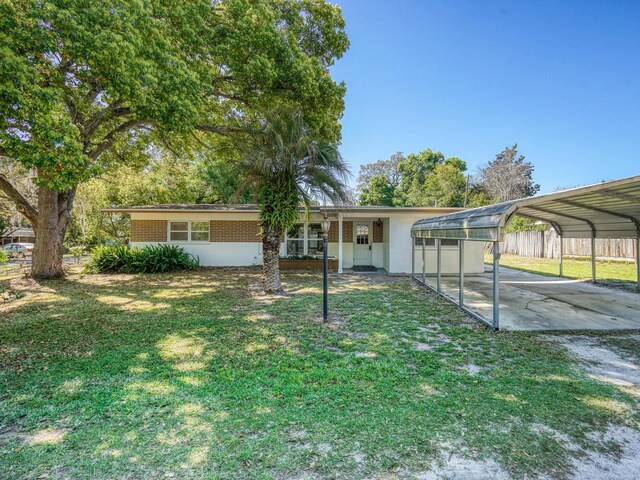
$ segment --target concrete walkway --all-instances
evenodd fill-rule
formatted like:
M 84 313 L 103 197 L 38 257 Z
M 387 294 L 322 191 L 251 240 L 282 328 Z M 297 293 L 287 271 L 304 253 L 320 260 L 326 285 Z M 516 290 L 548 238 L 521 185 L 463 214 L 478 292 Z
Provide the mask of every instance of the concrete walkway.
M 594 285 L 587 281 L 544 276 L 500 267 L 500 328 L 506 330 L 571 330 L 588 329 L 599 330 L 640 329 L 640 294 Z M 492 273 L 465 277 L 465 305 L 488 319 L 492 318 Z M 457 299 L 458 293 L 458 277 L 442 277 L 443 292 Z M 434 285 L 435 279 L 431 277 L 427 279 L 429 285 Z

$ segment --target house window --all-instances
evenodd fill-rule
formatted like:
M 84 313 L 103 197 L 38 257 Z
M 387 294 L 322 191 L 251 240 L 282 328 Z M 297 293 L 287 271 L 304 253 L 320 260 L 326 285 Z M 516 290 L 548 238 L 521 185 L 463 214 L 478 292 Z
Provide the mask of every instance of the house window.
M 323 243 L 321 225 L 320 223 L 313 223 L 309 224 L 297 224 L 288 231 L 286 237 L 286 255 L 305 255 L 318 256 L 322 255 L 323 249 Z
M 190 222 L 190 237 L 191 241 L 196 241 L 209 242 L 209 222 L 204 222 L 200 221 L 198 222 Z
M 170 222 L 170 241 L 188 241 L 189 237 L 189 222 Z
M 304 249 L 305 229 L 305 224 L 295 224 L 287 233 L 286 250 L 288 255 L 305 255 Z
M 356 245 L 369 245 L 369 226 L 366 224 L 357 224 L 356 227 Z
M 321 224 L 317 223 L 308 224 L 307 237 L 307 255 L 321 255 L 323 251 L 323 244 Z
M 204 221 L 184 222 L 169 222 L 169 237 L 170 241 L 185 242 L 191 241 L 194 242 L 208 242 L 209 240 L 210 229 L 209 222 Z

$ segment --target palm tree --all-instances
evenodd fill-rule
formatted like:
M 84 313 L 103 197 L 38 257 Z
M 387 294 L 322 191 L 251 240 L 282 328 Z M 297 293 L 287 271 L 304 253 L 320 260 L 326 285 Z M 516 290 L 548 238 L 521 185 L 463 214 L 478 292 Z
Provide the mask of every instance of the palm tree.
M 307 215 L 313 200 L 322 198 L 337 203 L 347 201 L 346 180 L 350 173 L 335 144 L 317 140 L 299 112 L 277 110 L 267 115 L 260 124 L 260 128 L 252 132 L 248 139 L 241 145 L 242 157 L 238 166 L 244 180 L 237 194 L 252 189 L 259 206 L 263 255 L 263 272 L 264 290 L 268 293 L 282 293 L 279 266 L 279 251 L 283 234 L 299 221 L 299 208 L 304 205 Z

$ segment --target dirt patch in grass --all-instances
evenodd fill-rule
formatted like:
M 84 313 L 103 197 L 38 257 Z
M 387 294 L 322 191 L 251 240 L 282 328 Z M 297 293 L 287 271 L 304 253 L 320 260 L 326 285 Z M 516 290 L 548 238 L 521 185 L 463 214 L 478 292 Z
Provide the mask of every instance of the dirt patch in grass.
M 640 366 L 635 355 L 630 356 L 616 349 L 616 344 L 632 342 L 638 342 L 638 335 L 630 334 L 624 335 L 586 336 L 576 335 L 550 336 L 550 340 L 558 342 L 580 361 L 589 376 L 597 381 L 612 385 L 623 392 L 637 397 L 636 409 L 640 403 Z M 603 479 L 615 478 L 626 479 L 637 478 L 640 460 L 640 418 L 629 418 L 629 425 L 613 425 L 602 431 L 589 432 L 588 437 L 592 441 L 593 448 L 582 451 L 583 455 L 573 461 L 573 477 L 578 478 Z M 615 400 L 595 402 L 605 408 L 616 408 Z M 613 445 L 618 447 L 608 454 L 602 453 L 601 448 Z M 636 349 L 633 353 L 638 354 Z

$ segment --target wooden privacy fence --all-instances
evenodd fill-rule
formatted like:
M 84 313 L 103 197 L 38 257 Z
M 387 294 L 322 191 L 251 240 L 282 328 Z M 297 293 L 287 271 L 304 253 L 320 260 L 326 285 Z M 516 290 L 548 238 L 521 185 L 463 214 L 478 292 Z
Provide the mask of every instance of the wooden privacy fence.
M 543 231 L 527 231 L 504 234 L 500 252 L 527 257 L 540 258 L 559 258 L 559 237 L 554 229 Z M 596 239 L 596 257 L 626 260 L 636 260 L 637 252 L 637 239 Z M 563 243 L 564 250 L 563 255 L 567 257 L 591 257 L 591 238 L 564 238 Z M 490 243 L 487 248 L 491 251 Z

